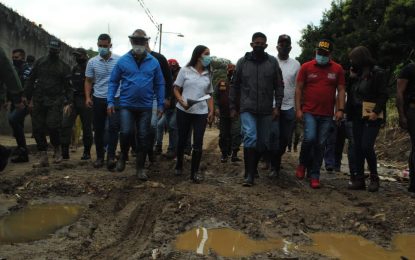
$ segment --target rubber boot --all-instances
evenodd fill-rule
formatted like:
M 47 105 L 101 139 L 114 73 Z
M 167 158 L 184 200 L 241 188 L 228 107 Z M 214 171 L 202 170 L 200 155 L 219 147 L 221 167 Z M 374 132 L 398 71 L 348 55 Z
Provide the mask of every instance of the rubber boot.
M 365 179 L 364 175 L 355 175 L 352 181 L 351 180 L 351 184 L 349 184 L 348 189 L 353 190 L 365 190 L 366 188 Z
M 254 155 L 255 160 L 254 177 L 256 178 L 260 178 L 258 169 L 258 165 L 261 158 L 264 153 L 259 153 L 261 152 L 256 151 L 256 149 L 254 149 L 255 151 Z
M 231 158 L 231 162 L 238 162 L 242 160 L 237 156 L 238 150 L 233 150 L 232 153 Z
M 248 187 L 252 187 L 250 186 L 254 185 L 254 181 L 256 172 L 257 164 L 257 156 L 258 156 L 255 148 L 246 148 L 247 169 L 247 172 L 246 177 L 243 183 L 243 186 Z
M 248 164 L 247 160 L 248 156 L 247 148 L 244 148 L 243 150 L 244 170 L 244 179 L 248 178 L 247 177 L 248 169 Z
M 29 158 L 27 148 L 19 147 L 18 146 L 17 153 L 11 160 L 12 163 L 21 163 L 28 162 L 29 160 Z
M 120 155 L 120 157 L 117 162 L 116 165 L 116 169 L 119 173 L 120 172 L 124 171 L 126 163 L 126 158 L 127 160 L 125 153 L 122 152 Z M 128 155 L 128 152 L 127 153 Z
M 380 185 L 380 181 L 377 173 L 373 174 L 371 174 L 370 177 L 370 182 L 368 186 L 368 191 L 371 192 L 377 192 L 379 189 Z
M 411 174 L 410 177 L 410 186 L 408 188 L 408 192 L 412 192 L 415 193 L 415 174 Z
M 63 144 L 62 145 L 62 159 L 67 160 L 70 158 L 69 151 L 69 145 Z
M 181 176 L 183 173 L 183 163 L 184 157 L 184 153 L 183 149 L 181 152 L 178 148 L 177 153 L 177 157 L 175 169 L 175 175 L 177 176 Z
M 48 167 L 49 165 L 48 157 L 47 152 L 48 151 L 40 151 L 39 154 L 39 161 L 32 166 L 35 168 L 39 168 Z
M 193 149 L 192 153 L 191 166 L 191 172 L 190 179 L 195 183 L 200 183 L 202 180 L 203 182 L 203 177 L 199 170 L 200 163 L 202 154 L 202 151 Z
M 220 158 L 221 163 L 226 163 L 228 159 L 228 153 L 226 152 L 222 152 L 221 159 Z
M 138 152 L 136 155 L 136 172 L 138 179 L 142 180 L 143 181 L 147 181 L 148 179 L 148 177 L 146 173 L 145 172 L 144 166 L 145 162 L 145 158 L 146 154 L 142 152 Z
M 61 147 L 59 146 L 55 146 L 57 147 L 54 147 L 53 159 L 53 163 L 57 164 L 61 162 L 62 162 L 62 154 Z

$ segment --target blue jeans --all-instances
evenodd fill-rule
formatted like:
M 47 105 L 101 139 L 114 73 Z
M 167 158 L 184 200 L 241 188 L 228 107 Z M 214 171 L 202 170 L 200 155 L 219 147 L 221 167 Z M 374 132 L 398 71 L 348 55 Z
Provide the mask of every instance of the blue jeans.
M 130 146 L 131 136 L 135 134 L 136 144 L 136 153 L 142 152 L 143 153 L 147 151 L 148 140 L 147 140 L 150 133 L 152 112 L 151 109 L 145 110 L 136 110 L 124 108 L 120 109 L 121 128 L 120 141 L 121 151 L 125 159 L 127 157 Z
M 106 129 L 107 129 L 108 143 L 107 153 L 108 157 L 112 159 L 115 158 L 115 153 L 117 146 L 120 127 L 120 114 L 117 102 L 116 107 L 116 111 L 111 117 L 107 116 L 107 102 L 105 98 L 99 98 L 93 97 L 93 120 L 94 134 L 94 138 L 96 149 L 97 158 L 104 159 L 105 151 L 104 146 L 105 142 L 104 138 L 106 134 Z M 105 126 L 108 121 L 108 128 Z
M 292 131 L 295 125 L 295 113 L 294 108 L 287 110 L 281 110 L 280 117 L 276 120 L 272 121 L 271 126 L 270 142 L 271 160 L 272 167 L 277 170 L 280 168 L 281 158 L 285 152 L 287 146 L 291 137 Z
M 377 174 L 377 160 L 374 148 L 375 142 L 380 129 L 381 124 L 381 120 L 372 121 L 362 119 L 358 120 L 353 120 L 353 135 L 355 143 L 355 149 L 356 171 L 356 175 L 360 176 L 364 176 L 364 165 L 366 160 L 371 174 Z
M 241 124 L 241 130 L 243 138 L 244 148 L 256 148 L 258 152 L 263 152 L 270 149 L 270 141 L 269 137 L 270 137 L 272 117 L 271 115 L 256 115 L 249 112 L 244 112 L 240 114 Z
M 26 150 L 27 149 L 26 145 L 26 141 L 24 133 L 24 124 L 25 118 L 28 113 L 28 110 L 26 106 L 24 109 L 19 109 L 17 108 L 12 104 L 10 113 L 8 115 L 8 119 L 9 123 L 12 128 L 13 132 L 13 134 L 16 140 L 17 146 Z
M 325 145 L 329 134 L 330 129 L 332 125 L 332 116 L 321 116 L 313 115 L 309 113 L 304 113 L 304 137 L 301 148 L 299 161 L 300 165 L 306 166 L 312 178 L 318 179 L 320 175 L 320 169 L 323 159 Z
M 171 151 L 176 152 L 178 135 L 177 132 L 176 110 L 177 109 L 166 109 L 161 119 L 158 121 L 157 128 L 156 145 L 158 146 L 162 146 L 163 139 L 164 129 L 167 123 L 167 126 L 169 134 L 169 142 L 168 151 Z

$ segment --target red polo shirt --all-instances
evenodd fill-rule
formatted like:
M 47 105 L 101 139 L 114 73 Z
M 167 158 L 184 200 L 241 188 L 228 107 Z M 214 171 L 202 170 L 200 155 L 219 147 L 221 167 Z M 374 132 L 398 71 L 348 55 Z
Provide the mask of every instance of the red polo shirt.
M 318 66 L 315 59 L 314 60 L 307 62 L 302 65 L 297 77 L 297 82 L 304 82 L 303 92 L 302 111 L 315 115 L 324 116 L 333 116 L 335 104 L 337 85 L 345 85 L 345 80 L 343 68 L 338 64 L 331 60 L 327 66 Z

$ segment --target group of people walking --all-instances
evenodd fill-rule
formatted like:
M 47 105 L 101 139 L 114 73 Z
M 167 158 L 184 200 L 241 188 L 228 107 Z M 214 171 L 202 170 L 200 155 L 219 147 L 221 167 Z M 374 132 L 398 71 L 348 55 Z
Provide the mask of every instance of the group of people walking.
M 368 190 L 375 193 L 380 187 L 374 147 L 377 136 L 386 116 L 387 82 L 384 71 L 378 67 L 369 50 L 363 46 L 356 47 L 349 53 L 350 69 L 346 70 L 332 59 L 333 43 L 325 38 L 317 43 L 314 59 L 301 65 L 289 56 L 291 49 L 291 37 L 285 34 L 278 36 L 277 57 L 267 54 L 267 36 L 260 32 L 254 33 L 250 45 L 253 50 L 248 52 L 234 64 L 227 65 L 227 77 L 220 80 L 213 88 L 210 49 L 202 45 L 196 46 L 187 65 L 181 68 L 175 59 L 169 60 L 149 48 L 149 38 L 143 30 L 137 29 L 129 37 L 132 49 L 121 57 L 111 52 L 112 43 L 109 34 L 101 34 L 98 38 L 98 55 L 90 59 L 85 48 L 74 49 L 76 64 L 72 69 L 59 57 L 61 42 L 53 37 L 49 44 L 49 54 L 38 59 L 31 68 L 24 60 L 24 50 L 18 49 L 13 52 L 14 69 L 1 48 L 0 80 L 6 88 L 11 107 L 9 118 L 18 147 L 11 162 L 28 162 L 28 155 L 23 126 L 25 116 L 31 112 L 33 131 L 40 159 L 33 167 L 45 167 L 49 165 L 47 134 L 53 147 L 53 162 L 58 163 L 64 159 L 69 159 L 70 132 L 78 115 L 82 121 L 84 150 L 81 160 L 91 160 L 91 147 L 95 142 L 96 158 L 93 165 L 96 169 L 105 166 L 110 170 L 124 171 L 131 151 L 136 158 L 136 172 L 139 180 L 148 180 L 148 175 L 144 167 L 146 159 L 154 163 L 154 154 L 160 154 L 163 134 L 166 128 L 169 133 L 169 143 L 166 158 L 171 159 L 176 158 L 175 175 L 183 175 L 184 154 L 189 153 L 190 136 L 192 136 L 190 179 L 197 184 L 204 179 L 199 167 L 202 157 L 203 143 L 206 126 L 214 121 L 215 115 L 219 117 L 221 162 L 226 163 L 229 158 L 233 162 L 242 161 L 237 155 L 242 141 L 245 173 L 243 186 L 253 186 L 258 173 L 258 164 L 261 158 L 270 165 L 268 178 L 278 178 L 281 170 L 281 159 L 290 143 L 297 122 L 303 122 L 304 134 L 295 175 L 299 179 L 309 178 L 311 189 L 320 188 L 320 171 L 324 158 L 328 169 L 328 158 L 332 158 L 330 168 L 339 168 L 339 155 L 335 156 L 329 138 L 347 126 L 349 143 L 350 189 L 357 190 L 366 189 L 365 174 L 365 161 L 370 171 Z M 402 128 L 408 129 L 414 147 L 415 127 L 415 66 L 411 64 L 403 69 L 397 82 L 397 104 Z M 415 158 L 412 150 L 409 160 L 411 181 L 409 191 L 415 192 Z M 5 147 L 0 147 L 2 155 L 1 169 L 5 167 L 9 153 Z M 121 152 L 117 159 L 116 151 L 119 140 Z

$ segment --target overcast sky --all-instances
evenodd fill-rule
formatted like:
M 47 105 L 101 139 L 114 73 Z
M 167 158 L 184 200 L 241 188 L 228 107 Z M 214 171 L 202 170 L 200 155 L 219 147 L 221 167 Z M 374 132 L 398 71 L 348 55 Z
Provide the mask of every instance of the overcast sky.
M 250 49 L 249 45 L 253 32 L 261 31 L 267 35 L 269 45 L 266 51 L 272 55 L 276 55 L 276 46 L 278 34 L 289 34 L 292 38 L 293 44 L 292 57 L 298 56 L 301 51 L 297 43 L 301 36 L 301 31 L 309 22 L 318 25 L 324 11 L 330 8 L 331 0 L 321 0 L 317 1 L 303 0 L 213 0 L 206 1 L 185 0 L 144 0 L 144 4 L 155 18 L 156 23 L 162 23 L 164 32 L 175 32 L 183 34 L 183 38 L 171 33 L 162 33 L 162 53 L 168 58 L 176 58 L 182 66 L 187 63 L 195 46 L 201 44 L 210 48 L 211 55 L 229 59 L 234 63 Z M 4 4 L 37 24 L 42 24 L 43 28 L 61 39 L 73 47 L 80 47 L 97 49 L 96 45 L 98 34 L 109 32 L 113 40 L 113 52 L 121 55 L 127 52 L 130 48 L 128 37 L 136 28 L 144 29 L 151 38 L 150 45 L 153 49 L 157 33 L 156 27 L 150 20 L 137 0 L 0 0 Z M 155 50 L 159 48 L 157 43 Z

